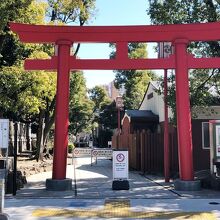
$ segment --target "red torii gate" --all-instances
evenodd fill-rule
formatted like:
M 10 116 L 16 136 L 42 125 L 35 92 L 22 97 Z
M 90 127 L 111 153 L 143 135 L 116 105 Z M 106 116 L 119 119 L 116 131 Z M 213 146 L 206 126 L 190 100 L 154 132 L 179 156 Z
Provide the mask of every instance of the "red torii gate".
M 70 70 L 80 70 L 84 69 L 105 70 L 120 69 L 124 70 L 129 69 L 176 69 L 176 89 L 177 119 L 179 163 L 180 179 L 187 182 L 194 181 L 192 151 L 191 120 L 188 79 L 188 69 L 203 68 L 220 68 L 220 58 L 195 58 L 191 55 L 187 53 L 187 46 L 190 41 L 216 41 L 220 39 L 220 22 L 212 22 L 214 23 L 192 24 L 135 26 L 89 26 L 85 27 L 71 26 L 51 26 L 10 23 L 11 30 L 17 33 L 21 41 L 27 43 L 51 43 L 58 46 L 58 55 L 46 60 L 34 60 L 26 59 L 25 64 L 25 70 L 58 70 L 57 85 L 55 131 L 55 139 L 54 154 L 53 171 L 52 180 L 64 180 L 66 177 L 66 162 L 68 139 L 68 108 L 69 86 L 69 74 Z M 128 58 L 128 42 L 172 42 L 176 51 L 169 58 L 155 59 L 132 59 Z M 116 43 L 116 55 L 115 59 L 78 59 L 70 54 L 70 49 L 73 43 Z

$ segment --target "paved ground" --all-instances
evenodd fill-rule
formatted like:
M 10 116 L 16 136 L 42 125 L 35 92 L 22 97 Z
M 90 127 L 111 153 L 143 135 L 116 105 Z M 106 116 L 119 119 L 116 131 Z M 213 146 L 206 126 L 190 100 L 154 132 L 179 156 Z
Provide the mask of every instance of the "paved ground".
M 65 192 L 56 192 L 46 191 L 45 186 L 45 180 L 52 177 L 50 172 L 34 175 L 28 178 L 28 183 L 24 189 L 18 191 L 16 196 L 7 195 L 5 201 L 5 207 L 4 212 L 9 214 L 11 220 L 26 220 L 75 219 L 107 219 L 111 218 L 118 219 L 173 219 L 177 218 L 184 219 L 220 219 L 220 191 L 203 190 L 196 192 L 186 192 L 174 191 L 171 183 L 165 184 L 163 180 L 154 176 L 144 176 L 139 174 L 139 172 L 129 172 L 129 176 L 130 190 L 125 190 L 113 191 L 111 187 L 112 181 L 112 168 L 110 160 L 98 160 L 98 163 L 91 166 L 90 158 L 79 158 L 75 163 L 75 174 L 73 165 L 68 165 L 67 170 L 67 177 L 73 179 L 73 190 Z M 75 188 L 75 181 L 76 183 L 76 191 Z

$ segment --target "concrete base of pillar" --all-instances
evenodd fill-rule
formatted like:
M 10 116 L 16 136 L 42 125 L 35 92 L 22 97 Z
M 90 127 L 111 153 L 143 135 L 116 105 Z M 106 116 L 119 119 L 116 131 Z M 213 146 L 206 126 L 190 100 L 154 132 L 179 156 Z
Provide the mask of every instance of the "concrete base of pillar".
M 72 190 L 72 179 L 67 178 L 67 179 L 60 180 L 52 179 L 46 179 L 46 190 L 51 191 L 67 191 Z
M 201 184 L 200 180 L 189 181 L 185 181 L 178 179 L 174 181 L 174 189 L 178 191 L 196 191 L 201 190 Z
M 9 220 L 10 219 L 8 214 L 4 213 L 0 213 L 0 220 Z

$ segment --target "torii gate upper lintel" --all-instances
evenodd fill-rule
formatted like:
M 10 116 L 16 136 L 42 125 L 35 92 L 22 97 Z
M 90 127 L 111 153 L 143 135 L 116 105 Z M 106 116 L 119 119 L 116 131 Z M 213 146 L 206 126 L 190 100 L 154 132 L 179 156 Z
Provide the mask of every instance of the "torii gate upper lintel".
M 68 108 L 69 86 L 69 70 L 96 69 L 101 69 L 105 70 L 110 69 L 176 69 L 176 85 L 177 117 L 178 143 L 180 179 L 184 181 L 194 181 L 192 151 L 191 123 L 189 95 L 188 76 L 188 69 L 203 68 L 220 68 L 220 58 L 195 58 L 191 55 L 187 53 L 187 46 L 190 41 L 216 41 L 220 39 L 220 22 L 215 22 L 211 23 L 161 25 L 129 26 L 86 26 L 88 27 L 63 26 L 30 25 L 26 24 L 10 23 L 11 30 L 17 33 L 21 41 L 25 43 L 51 43 L 58 46 L 58 55 L 46 60 L 25 60 L 25 69 L 32 70 L 58 70 L 56 108 L 55 131 L 54 161 L 53 166 L 53 179 L 58 180 L 62 180 L 66 178 L 66 157 L 68 141 Z M 176 52 L 168 58 L 160 59 L 128 59 L 128 42 L 172 42 Z M 116 59 L 78 59 L 70 55 L 70 49 L 73 42 L 100 43 L 116 43 Z

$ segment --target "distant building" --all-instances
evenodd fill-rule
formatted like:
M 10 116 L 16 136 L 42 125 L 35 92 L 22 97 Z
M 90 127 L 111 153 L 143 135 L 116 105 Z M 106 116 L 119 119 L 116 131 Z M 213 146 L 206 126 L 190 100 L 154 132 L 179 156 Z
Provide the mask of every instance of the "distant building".
M 114 83 L 114 81 L 112 81 L 109 85 L 109 95 L 112 100 L 115 100 L 118 95 L 119 97 L 119 90 L 115 88 Z
M 108 96 L 112 101 L 116 99 L 117 96 L 122 96 L 125 92 L 125 91 L 124 87 L 120 88 L 121 89 L 116 89 L 114 85 L 114 81 L 110 82 L 109 84 L 103 85 L 102 86 L 106 91 Z

